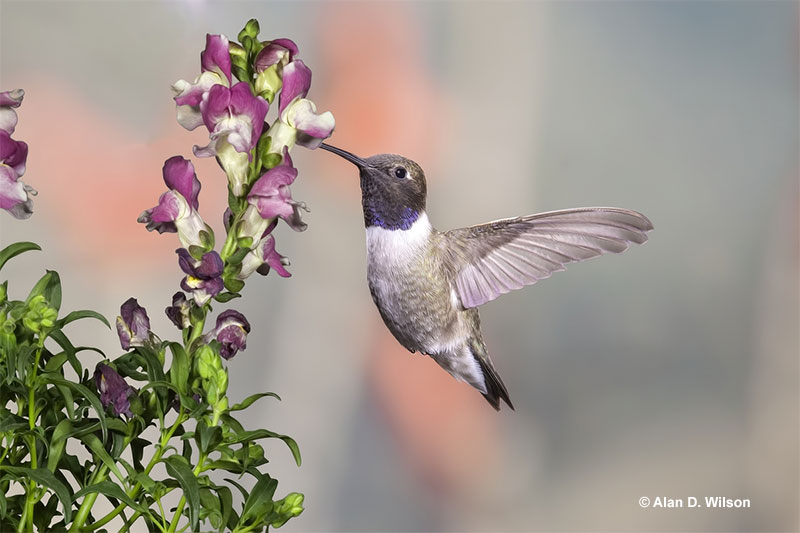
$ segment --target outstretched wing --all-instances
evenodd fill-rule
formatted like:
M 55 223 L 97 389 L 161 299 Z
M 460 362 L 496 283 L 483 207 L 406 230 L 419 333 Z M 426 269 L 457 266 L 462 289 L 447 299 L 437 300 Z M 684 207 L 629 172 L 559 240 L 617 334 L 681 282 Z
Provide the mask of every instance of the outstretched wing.
M 632 243 L 642 244 L 647 240 L 647 232 L 653 229 L 651 222 L 643 215 L 634 211 L 616 208 L 597 207 L 563 210 L 495 221 L 490 223 L 453 230 L 446 233 L 448 245 L 456 271 L 456 287 L 464 308 L 476 307 L 494 299 L 500 295 L 549 277 L 553 272 L 564 270 L 564 265 L 608 253 L 622 253 Z

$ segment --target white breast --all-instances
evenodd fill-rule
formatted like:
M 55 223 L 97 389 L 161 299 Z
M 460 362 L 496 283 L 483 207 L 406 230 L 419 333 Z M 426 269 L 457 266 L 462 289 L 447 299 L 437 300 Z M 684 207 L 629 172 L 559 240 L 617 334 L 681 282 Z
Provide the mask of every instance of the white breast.
M 370 270 L 385 270 L 389 272 L 404 268 L 418 256 L 430 236 L 432 229 L 427 215 L 423 212 L 408 230 L 390 230 L 373 226 L 366 229 L 368 264 Z

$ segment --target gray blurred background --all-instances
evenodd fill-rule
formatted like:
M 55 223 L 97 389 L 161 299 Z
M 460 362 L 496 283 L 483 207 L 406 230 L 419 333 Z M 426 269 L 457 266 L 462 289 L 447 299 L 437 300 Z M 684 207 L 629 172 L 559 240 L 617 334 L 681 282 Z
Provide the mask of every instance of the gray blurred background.
M 112 319 L 131 295 L 149 310 L 154 330 L 165 338 L 179 335 L 162 313 L 180 280 L 174 235 L 148 234 L 134 219 L 162 193 L 161 164 L 174 153 L 190 157 L 192 144 L 206 144 L 203 128 L 187 133 L 175 122 L 170 84 L 197 76 L 205 32 L 235 36 L 249 17 L 260 19 L 263 38 L 291 37 L 315 75 L 310 97 L 338 120 L 332 142 L 360 155 L 395 151 L 418 161 L 428 173 L 430 218 L 440 230 L 544 210 L 606 204 L 640 210 L 656 225 L 650 243 L 619 256 L 599 258 L 486 305 L 481 314 L 486 341 L 518 410 L 496 413 L 471 388 L 452 380 L 429 359 L 406 353 L 384 329 L 366 287 L 364 234 L 355 169 L 327 153 L 294 150 L 300 175 L 292 194 L 312 207 L 307 233 L 277 229 L 277 250 L 292 259 L 292 278 L 253 278 L 242 300 L 232 302 L 253 324 L 247 350 L 230 362 L 233 400 L 267 389 L 281 394 L 283 402 L 264 400 L 244 416 L 247 424 L 290 434 L 298 440 L 305 460 L 299 470 L 280 442 L 267 444 L 280 493 L 303 491 L 308 510 L 285 531 L 798 531 L 798 483 L 798 4 L 794 2 L 400 3 L 26 2 L 0 1 L 0 88 L 27 90 L 15 137 L 31 144 L 25 181 L 39 190 L 34 218 L 21 223 L 0 212 L 0 245 L 34 239 L 45 251 L 17 259 L 3 269 L 17 298 L 49 267 L 63 275 L 65 309 L 94 308 Z M 194 161 L 203 185 L 200 210 L 220 234 L 225 179 L 212 160 Z M 751 499 L 750 509 L 641 509 L 641 496 L 679 498 L 714 496 Z M 73 327 L 76 344 L 95 344 L 118 356 L 117 336 L 92 323 Z

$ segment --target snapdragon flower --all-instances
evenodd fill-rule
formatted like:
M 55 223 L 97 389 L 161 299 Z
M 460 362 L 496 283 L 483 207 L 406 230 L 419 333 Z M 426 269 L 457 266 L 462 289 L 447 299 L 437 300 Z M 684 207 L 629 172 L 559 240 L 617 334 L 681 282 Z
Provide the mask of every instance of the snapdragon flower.
M 264 120 L 269 109 L 269 104 L 263 97 L 253 95 L 250 85 L 246 82 L 240 82 L 230 88 L 222 85 L 214 85 L 204 96 L 200 105 L 203 121 L 210 133 L 210 143 L 204 147 L 195 146 L 193 150 L 196 157 L 216 157 L 227 175 L 234 195 L 241 196 L 247 184 L 248 166 L 252 156 L 250 152 L 256 145 L 261 135 L 264 125 Z
M 207 243 L 202 237 L 201 232 L 212 234 L 212 230 L 204 223 L 197 210 L 199 206 L 199 193 L 201 186 L 191 162 L 180 156 L 173 156 L 165 162 L 163 169 L 163 178 L 169 190 L 161 195 L 157 206 L 144 211 L 138 218 L 138 222 L 146 224 L 147 231 L 155 230 L 161 233 L 178 233 L 178 237 L 182 245 L 187 249 L 191 246 L 200 246 L 205 247 Z
M 264 93 L 274 96 L 283 86 L 283 70 L 294 58 L 298 53 L 298 46 L 290 39 L 281 38 L 262 43 L 263 47 L 256 57 L 254 64 L 254 69 L 256 73 L 255 87 L 258 94 Z
M 14 218 L 25 219 L 30 217 L 33 211 L 33 198 L 37 193 L 31 186 L 24 183 L 18 179 L 25 173 L 28 150 L 26 142 L 13 140 L 10 135 L 14 132 L 17 122 L 17 115 L 13 108 L 20 106 L 24 95 L 24 90 L 19 89 L 12 91 L 0 92 L 0 209 L 7 210 Z
M 130 298 L 123 303 L 120 310 L 121 316 L 117 317 L 116 324 L 117 330 L 121 345 L 124 350 L 128 350 L 133 346 L 144 346 L 151 336 L 150 325 L 149 318 L 145 309 L 139 305 L 135 298 Z
M 223 312 L 217 317 L 216 326 L 214 330 L 208 333 L 205 337 L 206 342 L 216 339 L 220 344 L 220 356 L 227 360 L 230 359 L 240 351 L 246 349 L 246 338 L 251 329 L 250 325 L 246 318 L 240 312 L 230 309 Z
M 205 253 L 200 260 L 196 260 L 186 249 L 180 248 L 175 251 L 179 257 L 179 266 L 186 275 L 181 284 L 181 288 L 192 296 L 197 305 L 202 306 L 223 290 L 223 284 L 222 276 L 224 265 L 222 259 L 216 251 Z
M 283 89 L 279 98 L 279 119 L 274 122 L 267 133 L 272 139 L 269 151 L 273 153 L 282 153 L 285 148 L 291 148 L 296 144 L 312 149 L 316 148 L 327 138 L 332 134 L 335 127 L 335 119 L 330 111 L 317 115 L 315 103 L 305 98 L 310 88 L 311 82 L 311 70 L 300 60 L 294 60 L 283 69 Z
M 172 296 L 172 306 L 165 308 L 165 313 L 172 323 L 181 330 L 187 328 L 191 325 L 190 316 L 191 306 L 191 302 L 187 300 L 185 294 L 179 291 Z
M 126 381 L 116 371 L 106 364 L 101 362 L 97 365 L 94 376 L 97 389 L 100 393 L 100 400 L 102 404 L 106 408 L 111 404 L 114 415 L 117 416 L 124 414 L 129 417 L 133 416 L 130 404 L 130 397 L 136 394 L 135 389 L 126 383 Z
M 287 148 L 284 148 L 282 163 L 265 172 L 253 185 L 247 197 L 248 202 L 257 209 L 262 219 L 270 219 L 276 217 L 283 218 L 295 231 L 303 231 L 308 227 L 301 219 L 301 209 L 308 211 L 305 203 L 292 200 L 290 186 L 297 176 L 297 171 L 293 166 L 292 161 Z
M 249 251 L 242 261 L 240 270 L 237 276 L 238 279 L 243 280 L 247 279 L 253 272 L 257 272 L 262 275 L 267 275 L 273 268 L 280 277 L 289 277 L 292 275 L 284 267 L 289 265 L 289 260 L 275 251 L 275 238 L 271 235 L 266 235 Z
M 206 34 L 206 48 L 201 54 L 201 64 L 202 72 L 192 83 L 182 80 L 177 81 L 172 88 L 175 95 L 174 99 L 177 105 L 177 121 L 188 130 L 192 130 L 203 124 L 201 109 L 201 103 L 204 97 L 214 85 L 231 86 L 231 60 L 229 52 L 229 40 L 223 35 Z

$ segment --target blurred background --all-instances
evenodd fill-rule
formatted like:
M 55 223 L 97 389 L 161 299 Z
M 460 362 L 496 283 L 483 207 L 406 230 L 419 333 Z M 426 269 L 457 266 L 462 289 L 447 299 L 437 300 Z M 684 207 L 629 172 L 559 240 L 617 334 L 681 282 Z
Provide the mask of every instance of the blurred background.
M 572 267 L 567 272 L 489 303 L 482 310 L 484 338 L 518 410 L 495 413 L 479 394 L 450 378 L 432 360 L 405 352 L 384 329 L 365 282 L 365 243 L 357 178 L 353 167 L 324 151 L 293 151 L 300 175 L 292 194 L 310 205 L 309 230 L 297 235 L 283 225 L 276 230 L 277 250 L 292 259 L 292 278 L 254 278 L 236 305 L 253 323 L 247 350 L 230 362 L 233 401 L 266 389 L 281 394 L 283 402 L 263 401 L 244 418 L 250 427 L 266 427 L 296 437 L 305 459 L 300 469 L 280 442 L 266 444 L 280 495 L 294 490 L 306 493 L 306 513 L 285 525 L 285 531 L 797 531 L 798 524 L 798 117 L 798 4 L 794 2 L 437 2 L 401 3 L 31 2 L 1 1 L 0 6 L 0 88 L 26 90 L 15 137 L 31 145 L 25 182 L 38 189 L 33 219 L 19 222 L 0 212 L 0 245 L 34 239 L 45 251 L 17 259 L 3 269 L 17 298 L 49 267 L 62 273 L 65 309 L 94 308 L 112 319 L 131 295 L 149 310 L 154 330 L 164 337 L 179 335 L 162 313 L 182 277 L 175 258 L 176 236 L 149 234 L 135 220 L 162 193 L 161 166 L 173 154 L 190 157 L 192 144 L 206 144 L 204 128 L 188 133 L 175 122 L 170 84 L 197 76 L 205 32 L 235 36 L 249 17 L 259 18 L 263 38 L 291 37 L 315 75 L 310 97 L 338 120 L 332 142 L 363 156 L 379 152 L 399 152 L 419 162 L 428 174 L 430 219 L 440 230 L 545 210 L 606 204 L 638 210 L 649 216 L 656 228 L 646 246 Z M 201 212 L 220 234 L 225 177 L 213 161 L 193 159 L 202 183 Z M 750 509 L 641 509 L 641 496 L 677 498 L 716 496 L 751 499 Z M 73 341 L 120 354 L 116 335 L 95 324 L 75 324 Z

